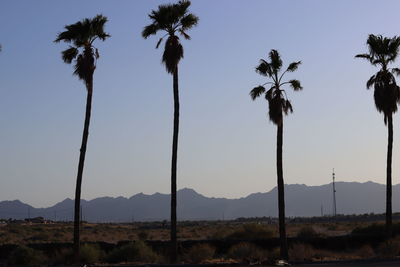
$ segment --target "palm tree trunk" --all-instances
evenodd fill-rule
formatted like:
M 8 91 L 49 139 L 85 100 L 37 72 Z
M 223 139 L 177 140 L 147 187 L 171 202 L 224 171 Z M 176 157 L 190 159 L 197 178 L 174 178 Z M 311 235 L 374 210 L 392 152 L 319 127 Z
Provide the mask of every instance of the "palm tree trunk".
M 386 198 L 386 232 L 388 237 L 391 237 L 392 233 L 392 157 L 393 135 L 393 127 L 392 114 L 388 115 L 388 137 L 387 158 L 387 177 Z
M 174 107 L 174 115 L 173 138 L 172 151 L 171 174 L 171 230 L 170 234 L 171 244 L 171 262 L 174 263 L 177 261 L 178 252 L 177 245 L 177 195 L 176 191 L 177 187 L 177 156 L 178 144 L 179 122 L 179 101 L 178 78 L 178 67 L 177 65 L 173 75 L 173 85 Z
M 91 113 L 92 98 L 93 86 L 93 82 L 92 77 L 87 84 L 87 94 L 86 109 L 82 142 L 80 150 L 80 154 L 78 167 L 78 171 L 76 183 L 75 199 L 74 220 L 74 259 L 76 263 L 79 263 L 80 257 L 79 253 L 80 247 L 80 210 L 81 190 L 82 178 L 84 166 L 85 157 L 89 132 L 89 128 Z
M 277 130 L 277 173 L 278 195 L 278 199 L 279 221 L 280 247 L 280 257 L 285 260 L 288 260 L 288 252 L 286 236 L 285 219 L 285 207 L 284 190 L 283 169 L 282 158 L 283 136 L 283 119 L 279 125 L 278 123 Z

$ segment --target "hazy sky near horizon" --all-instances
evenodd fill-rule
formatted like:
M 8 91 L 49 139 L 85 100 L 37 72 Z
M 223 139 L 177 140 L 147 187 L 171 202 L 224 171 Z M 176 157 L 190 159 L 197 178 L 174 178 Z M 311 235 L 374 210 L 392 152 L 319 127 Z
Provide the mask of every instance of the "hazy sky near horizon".
M 336 170 L 338 181 L 373 181 L 385 184 L 387 132 L 382 115 L 375 110 L 372 92 L 365 89 L 365 82 L 377 69 L 360 59 L 354 59 L 355 54 L 367 52 L 366 40 L 369 33 L 391 37 L 400 34 L 398 19 L 400 1 L 343 0 L 329 1 L 277 1 L 193 0 L 190 10 L 200 17 L 199 25 L 190 31 L 192 41 L 182 40 L 186 55 L 180 65 L 180 89 L 181 113 L 178 161 L 178 188 L 189 187 L 207 196 L 237 198 L 256 192 L 265 192 L 276 186 L 276 128 L 267 118 L 267 102 L 261 98 L 253 103 L 248 91 L 267 80 L 254 71 L 260 58 L 266 58 L 271 49 L 280 50 L 285 66 L 293 61 L 302 60 L 299 70 L 285 77 L 300 79 L 304 88 L 300 93 L 287 90 L 295 111 L 284 122 L 284 179 L 287 184 L 300 183 L 315 185 L 330 183 L 332 168 Z M 18 199 L 38 207 L 50 206 L 74 194 L 85 107 L 86 93 L 83 83 L 72 75 L 73 67 L 62 62 L 60 53 L 68 45 L 52 43 L 56 36 L 67 25 L 100 13 L 110 18 L 105 30 L 113 36 L 104 42 L 95 43 L 101 54 L 94 78 L 95 82 L 91 126 L 82 189 L 82 198 L 87 199 L 103 196 L 129 196 L 139 193 L 170 192 L 170 167 L 173 113 L 172 78 L 161 64 L 162 49 L 154 49 L 160 35 L 144 40 L 141 36 L 142 27 L 150 23 L 147 14 L 165 1 L 101 1 L 54 1 L 2 0 L 0 4 L 0 42 L 3 48 L 0 57 L 0 200 Z M 399 183 L 400 122 L 397 113 L 394 118 L 393 184 Z

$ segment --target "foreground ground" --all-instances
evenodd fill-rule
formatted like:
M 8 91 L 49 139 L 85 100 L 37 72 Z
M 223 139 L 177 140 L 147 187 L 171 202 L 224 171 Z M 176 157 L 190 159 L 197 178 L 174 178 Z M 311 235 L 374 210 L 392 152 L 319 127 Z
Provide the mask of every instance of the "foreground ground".
M 338 266 L 334 264 L 315 265 L 314 263 L 341 260 L 348 261 L 394 259 L 400 257 L 400 223 L 394 223 L 395 236 L 389 239 L 385 238 L 383 221 L 367 220 L 359 216 L 345 220 L 317 219 L 293 219 L 287 223 L 290 262 L 297 264 L 304 262 L 313 262 L 312 266 Z M 279 258 L 278 227 L 272 219 L 250 219 L 231 221 L 191 221 L 179 223 L 179 239 L 180 263 L 191 264 L 200 263 L 213 265 L 218 264 L 270 264 Z M 168 262 L 169 248 L 169 225 L 165 222 L 138 222 L 127 224 L 107 224 L 81 223 L 82 256 L 84 263 L 123 264 L 163 263 Z M 72 252 L 72 223 L 64 222 L 52 222 L 47 224 L 26 222 L 7 222 L 0 225 L 0 262 L 18 265 L 60 265 L 70 263 Z M 346 266 L 400 266 L 400 262 L 364 262 L 362 263 L 346 263 Z
M 132 240 L 169 240 L 169 225 L 164 222 L 150 222 L 146 223 L 136 222 L 138 223 L 120 224 L 88 223 L 82 223 L 81 234 L 81 240 L 85 242 L 98 242 L 117 243 L 121 241 Z M 72 223 L 64 222 L 58 222 L 56 223 L 41 224 L 33 223 L 20 223 L 0 224 L 0 244 L 21 244 L 51 242 L 72 242 L 72 233 L 73 227 Z M 278 228 L 276 224 L 254 220 L 249 222 L 233 221 L 215 221 L 183 222 L 179 223 L 178 236 L 180 240 L 195 240 L 218 239 L 225 238 L 234 233 L 242 229 L 244 224 L 253 227 L 263 226 L 264 233 L 264 237 L 278 237 Z M 353 229 L 371 224 L 370 222 L 323 222 L 319 223 L 288 223 L 287 230 L 288 237 L 295 237 L 305 231 L 310 229 L 320 236 L 337 236 L 349 234 Z

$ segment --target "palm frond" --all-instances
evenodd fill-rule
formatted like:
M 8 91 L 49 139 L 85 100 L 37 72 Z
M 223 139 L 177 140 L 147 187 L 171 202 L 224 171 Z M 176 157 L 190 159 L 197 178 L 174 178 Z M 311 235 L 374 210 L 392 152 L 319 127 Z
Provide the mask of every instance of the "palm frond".
M 76 48 L 71 46 L 69 48 L 63 51 L 62 52 L 62 58 L 64 62 L 69 64 L 73 61 L 72 60 L 76 58 L 79 52 L 80 51 Z
M 250 96 L 252 100 L 254 100 L 264 93 L 265 92 L 265 88 L 262 86 L 258 86 L 254 88 L 250 91 Z
M 256 68 L 256 72 L 264 76 L 272 77 L 272 69 L 269 63 L 266 61 L 262 59 L 260 59 L 260 63 Z
M 301 61 L 297 61 L 299 62 L 294 62 L 290 64 L 289 65 L 287 69 L 288 72 L 293 72 L 298 69 L 298 67 L 301 63 Z
M 92 79 L 95 68 L 96 60 L 100 57 L 98 49 L 92 46 L 92 44 L 97 38 L 103 41 L 111 36 L 103 30 L 107 19 L 104 15 L 98 15 L 91 19 L 86 18 L 73 24 L 65 26 L 65 31 L 58 34 L 55 42 L 63 41 L 67 43 L 72 43 L 67 50 L 62 51 L 62 58 L 64 62 L 70 64 L 75 58 L 74 71 L 74 75 L 76 75 L 87 84 L 90 79 Z
M 182 37 L 183 35 L 186 40 L 190 40 L 191 38 L 182 28 L 180 30 L 179 28 L 180 35 L 181 33 Z
M 363 58 L 369 60 L 371 59 L 371 56 L 368 54 L 359 54 L 354 57 L 356 58 Z
M 281 80 L 286 72 L 292 72 L 298 69 L 298 67 L 301 63 L 301 61 L 294 62 L 290 64 L 285 71 L 280 74 L 280 72 L 282 65 L 282 61 L 277 50 L 271 50 L 269 54 L 270 63 L 262 59 L 261 59 L 259 64 L 256 68 L 256 72 L 273 80 L 262 85 L 270 84 L 271 86 L 266 92 L 264 86 L 259 86 L 252 89 L 250 93 L 251 98 L 254 100 L 265 92 L 265 98 L 268 103 L 268 112 L 269 118 L 274 124 L 279 125 L 283 122 L 283 116 L 293 112 L 293 108 L 291 102 L 287 98 L 285 91 L 281 87 L 286 84 L 289 84 L 296 91 L 303 89 L 299 80 L 289 80 L 291 81 L 281 83 Z
M 156 48 L 157 49 L 158 49 L 160 45 L 163 40 L 163 37 L 161 37 L 157 43 Z
M 108 20 L 107 17 L 104 16 L 100 14 L 97 14 L 93 19 L 89 20 L 89 23 L 90 35 L 98 38 L 103 41 L 104 41 L 110 36 L 108 33 L 104 32 L 104 28 L 105 24 Z
M 392 74 L 397 75 L 395 76 L 400 76 L 400 68 L 392 68 L 391 70 Z
M 374 76 L 371 76 L 369 80 L 367 81 L 366 85 L 367 89 L 370 89 L 375 83 L 376 75 L 372 75 Z
M 198 24 L 199 18 L 195 15 L 191 13 L 185 15 L 180 19 L 180 23 L 183 31 L 190 29 Z
M 282 65 L 282 61 L 278 51 L 274 49 L 272 49 L 269 54 L 270 62 L 271 67 L 273 72 L 278 72 L 280 69 Z
M 269 112 L 268 112 L 270 120 L 275 124 L 278 125 L 282 122 L 283 116 L 283 107 L 284 99 L 278 96 L 280 95 L 275 95 L 272 99 L 268 100 L 269 108 Z
M 285 100 L 284 102 L 283 100 L 283 110 L 286 116 L 287 115 L 290 113 L 293 113 L 293 108 L 290 101 L 289 100 Z
M 183 58 L 184 54 L 183 47 L 180 43 L 178 37 L 174 35 L 175 36 L 169 36 L 169 37 L 165 43 L 165 47 L 162 59 L 162 61 L 165 65 L 167 72 L 173 74 L 176 68 L 176 67 L 181 59 Z
M 304 88 L 301 85 L 299 80 L 298 80 L 292 79 L 294 80 L 290 80 L 289 83 L 293 90 L 296 91 L 302 90 Z
M 272 100 L 273 96 L 274 98 L 275 92 L 275 88 L 277 87 L 273 86 L 266 92 L 265 97 L 265 99 L 268 101 Z
M 150 24 L 144 27 L 144 28 L 142 32 L 142 36 L 145 40 L 146 39 L 151 35 L 155 35 L 159 29 L 158 25 L 154 23 L 153 23 L 151 24 Z
M 152 21 L 152 23 L 144 27 L 142 33 L 142 37 L 146 39 L 151 35 L 155 35 L 160 30 L 167 31 L 168 38 L 165 43 L 165 48 L 163 53 L 162 60 L 168 73 L 174 73 L 179 61 L 183 58 L 184 54 L 183 46 L 182 46 L 176 33 L 177 31 L 186 39 L 190 40 L 190 36 L 185 31 L 189 29 L 197 24 L 199 18 L 194 15 L 187 13 L 191 2 L 186 0 L 181 0 L 174 4 L 167 4 L 159 5 L 157 10 L 152 10 L 148 16 Z M 159 40 L 156 46 L 157 49 L 163 40 L 163 36 Z

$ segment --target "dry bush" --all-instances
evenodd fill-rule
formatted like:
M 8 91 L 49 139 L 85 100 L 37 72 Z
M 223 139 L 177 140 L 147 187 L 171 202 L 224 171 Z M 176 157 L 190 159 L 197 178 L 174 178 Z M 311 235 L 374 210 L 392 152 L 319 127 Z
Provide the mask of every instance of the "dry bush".
M 215 231 L 208 236 L 208 239 L 214 239 L 219 240 L 227 238 L 230 235 L 235 231 L 229 227 L 218 227 Z
M 138 234 L 138 238 L 141 240 L 145 241 L 146 240 L 150 237 L 149 236 L 148 232 L 144 231 L 140 231 Z
M 289 256 L 290 260 L 297 261 L 305 261 L 310 260 L 314 257 L 315 253 L 315 252 L 312 246 L 306 244 L 300 243 L 295 243 L 297 244 L 293 244 L 289 250 Z
M 201 263 L 205 261 L 205 260 L 209 260 L 213 258 L 215 253 L 216 248 L 208 244 L 197 244 L 190 248 L 183 256 L 183 258 L 185 262 L 196 263 Z
M 302 227 L 297 234 L 297 238 L 304 239 L 309 239 L 314 238 L 319 236 L 317 232 L 316 232 L 312 226 L 307 225 L 307 226 Z
M 376 255 L 374 251 L 371 247 L 370 245 L 365 245 L 363 246 L 354 252 L 355 255 L 362 259 L 374 258 Z
M 93 245 L 85 244 L 81 246 L 80 251 L 80 258 L 82 263 L 91 264 L 98 262 L 103 258 L 104 254 L 103 252 L 98 245 Z
M 381 243 L 377 248 L 376 254 L 380 256 L 380 257 L 387 258 L 393 258 L 400 255 L 400 239 L 398 238 L 394 238 Z
M 152 248 L 147 245 L 141 240 L 135 242 L 124 245 L 116 248 L 111 251 L 107 257 L 107 261 L 112 263 L 125 262 L 140 262 L 153 263 L 158 261 L 159 257 L 152 249 Z
M 266 225 L 251 223 L 253 224 L 245 224 L 239 229 L 235 231 L 228 236 L 227 237 L 228 239 L 247 240 L 265 239 L 273 237 L 273 233 L 269 227 L 265 226 Z
M 268 252 L 250 243 L 242 242 L 231 247 L 228 252 L 228 257 L 237 260 L 241 262 L 249 263 L 256 262 L 263 262 L 267 261 L 268 257 L 268 255 L 267 257 Z
M 52 256 L 51 261 L 51 263 L 54 265 L 69 265 L 73 263 L 73 250 L 70 248 L 64 248 L 59 250 Z
M 13 250 L 9 256 L 8 261 L 9 265 L 16 265 L 35 266 L 42 265 L 47 261 L 47 257 L 40 251 L 24 246 L 20 246 Z
M 280 254 L 280 248 L 278 247 L 273 248 L 272 250 L 268 251 L 268 260 L 271 262 L 275 262 L 277 260 L 281 259 Z

